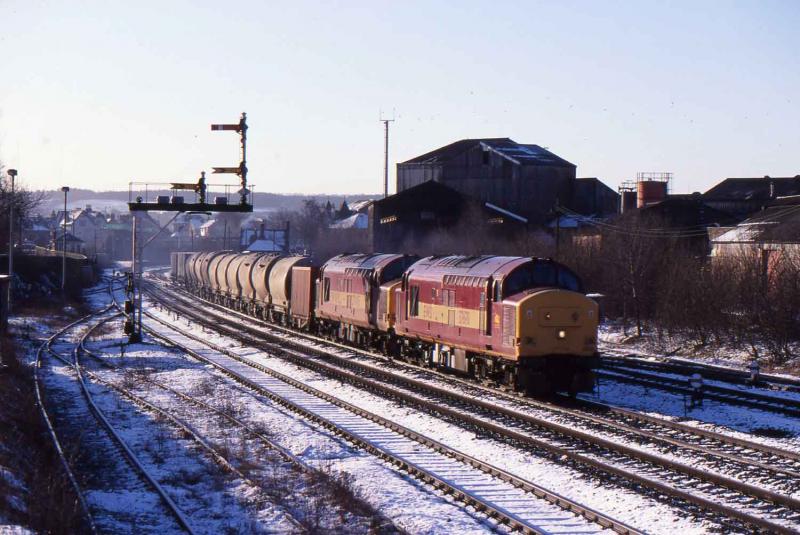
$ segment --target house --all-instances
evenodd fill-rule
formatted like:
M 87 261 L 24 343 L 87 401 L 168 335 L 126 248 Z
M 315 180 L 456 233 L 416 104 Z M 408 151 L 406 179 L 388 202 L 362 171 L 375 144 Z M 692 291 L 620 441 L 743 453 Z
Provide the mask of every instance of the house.
M 108 260 L 130 260 L 132 252 L 132 237 L 133 217 L 131 213 L 116 214 L 112 213 L 107 217 L 104 234 L 105 240 L 99 247 L 98 253 L 103 253 Z M 160 225 L 147 212 L 138 212 L 139 222 L 137 226 L 138 237 L 146 242 L 159 231 Z M 163 233 L 149 245 L 146 252 L 151 253 L 158 247 L 162 245 L 166 237 Z
M 710 238 L 714 236 L 715 229 L 737 223 L 735 217 L 707 205 L 699 194 L 690 195 L 671 195 L 658 202 L 630 210 L 611 218 L 604 219 L 581 216 L 575 213 L 568 213 L 548 224 L 551 230 L 556 229 L 575 245 L 601 247 L 605 235 L 611 233 L 621 236 L 641 237 L 670 241 L 690 254 L 698 256 L 707 256 L 711 250 Z
M 777 261 L 788 256 L 800 263 L 800 195 L 779 197 L 763 210 L 754 214 L 737 225 L 719 229 L 713 238 L 711 256 L 717 261 L 727 258 L 736 258 L 742 255 L 755 255 L 761 259 L 763 271 L 767 274 Z
M 285 228 L 279 229 L 270 229 L 266 228 L 266 223 L 261 219 L 257 219 L 252 221 L 250 225 L 242 227 L 240 231 L 239 246 L 239 250 L 254 252 L 288 252 L 290 248 L 290 225 L 287 220 Z
M 222 225 L 218 223 L 217 219 L 209 219 L 200 225 L 199 229 L 200 237 L 205 238 L 220 237 L 224 235 L 224 230 Z
M 51 237 L 52 227 L 51 229 L 52 222 L 40 215 L 37 215 L 32 218 L 27 220 L 23 224 L 23 241 L 32 243 L 39 246 L 45 247 L 49 244 Z
M 329 229 L 368 229 L 369 223 L 369 217 L 367 214 L 359 213 L 355 213 L 343 219 L 335 221 L 329 225 Z
M 92 210 L 91 205 L 87 205 L 84 209 L 73 210 L 69 215 L 68 224 L 73 235 L 84 243 L 86 253 L 93 255 L 97 253 L 99 247 L 101 247 L 105 240 L 105 233 L 106 219 L 104 214 Z
M 333 213 L 332 221 L 327 227 L 331 229 L 360 229 L 365 230 L 368 228 L 369 216 L 369 209 L 372 205 L 374 201 L 368 199 L 350 203 L 349 206 L 344 200 L 339 210 Z
M 50 249 L 58 251 L 62 251 L 66 249 L 66 252 L 71 253 L 84 254 L 84 242 L 69 232 L 66 233 L 66 238 L 63 232 L 58 233 L 54 232 L 50 245 Z
M 710 239 L 708 229 L 734 224 L 737 220 L 729 214 L 714 208 L 705 202 L 701 195 L 695 194 L 683 195 L 677 194 L 669 196 L 660 202 L 643 207 L 628 213 L 637 216 L 638 224 L 659 236 L 678 241 L 683 247 L 687 251 L 700 256 L 707 256 L 711 250 Z M 624 216 L 616 222 L 624 224 Z

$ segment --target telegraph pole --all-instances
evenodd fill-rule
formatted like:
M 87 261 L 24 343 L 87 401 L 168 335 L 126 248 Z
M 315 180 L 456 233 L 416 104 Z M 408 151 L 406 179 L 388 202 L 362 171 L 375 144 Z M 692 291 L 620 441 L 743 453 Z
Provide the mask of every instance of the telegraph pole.
M 555 207 L 556 213 L 556 242 L 555 257 L 558 262 L 560 250 L 560 224 L 561 212 L 559 206 L 558 199 L 556 199 Z
M 382 118 L 378 121 L 383 123 L 385 133 L 384 138 L 384 198 L 388 197 L 388 190 L 389 160 L 388 156 L 389 144 L 389 123 L 394 121 L 394 119 L 382 119 Z
M 67 195 L 70 189 L 68 186 L 63 186 L 61 189 L 64 194 L 64 221 L 63 230 L 62 253 L 62 274 L 61 289 L 63 293 L 65 291 L 66 283 L 66 255 L 67 221 Z
M 132 253 L 130 287 L 132 293 L 130 301 L 132 303 L 130 320 L 131 324 L 129 335 L 129 343 L 136 343 L 141 342 L 141 317 L 139 316 L 137 323 L 137 303 L 141 308 L 141 280 L 139 271 L 141 270 L 141 262 L 138 267 L 136 262 L 140 260 L 141 253 L 138 249 L 138 226 L 139 214 L 135 211 L 132 215 Z M 137 285 L 138 287 L 138 299 L 137 296 Z
M 11 195 L 9 213 L 9 242 L 8 265 L 8 274 L 9 278 L 7 302 L 8 304 L 7 308 L 10 313 L 11 310 L 13 292 L 12 294 L 13 282 L 13 255 L 14 251 L 13 246 L 13 227 L 15 196 L 15 178 L 17 175 L 17 169 L 9 169 L 7 173 L 11 181 Z

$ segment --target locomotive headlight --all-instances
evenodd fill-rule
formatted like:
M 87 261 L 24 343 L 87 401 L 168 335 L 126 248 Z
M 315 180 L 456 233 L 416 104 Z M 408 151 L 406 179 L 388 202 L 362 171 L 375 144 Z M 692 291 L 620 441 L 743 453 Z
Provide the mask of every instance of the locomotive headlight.
M 564 330 L 559 330 L 557 333 L 557 337 L 560 339 L 565 339 L 566 337 L 566 331 Z

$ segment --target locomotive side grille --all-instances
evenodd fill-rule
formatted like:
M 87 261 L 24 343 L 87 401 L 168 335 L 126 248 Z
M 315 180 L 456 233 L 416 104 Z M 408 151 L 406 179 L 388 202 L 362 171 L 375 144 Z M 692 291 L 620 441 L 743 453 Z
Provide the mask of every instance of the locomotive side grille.
M 503 325 L 503 345 L 508 346 L 513 346 L 516 335 L 516 324 L 514 311 L 516 307 L 507 305 L 503 307 L 502 323 Z

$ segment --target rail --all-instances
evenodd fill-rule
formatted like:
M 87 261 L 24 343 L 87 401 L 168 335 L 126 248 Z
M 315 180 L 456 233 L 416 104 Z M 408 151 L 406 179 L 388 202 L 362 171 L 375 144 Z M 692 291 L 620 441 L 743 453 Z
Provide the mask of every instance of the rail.
M 323 392 L 267 367 L 243 358 L 226 349 L 178 328 L 174 325 L 146 312 L 147 317 L 182 335 L 248 366 L 256 369 L 292 386 L 387 428 L 414 441 L 499 479 L 573 513 L 578 514 L 591 521 L 620 533 L 633 535 L 639 531 L 605 515 L 487 463 L 465 454 L 389 420 Z M 199 360 L 211 364 L 230 376 L 284 406 L 344 436 L 350 441 L 364 448 L 372 453 L 405 469 L 420 479 L 445 490 L 466 503 L 470 504 L 516 529 L 531 533 L 543 533 L 488 502 L 469 493 L 384 450 L 379 449 L 358 435 L 340 427 L 326 418 L 306 409 L 288 399 L 262 387 L 248 378 L 221 365 L 212 359 L 149 328 L 144 327 L 155 337 L 176 345 Z
M 283 354 L 296 363 L 329 374 L 392 397 L 462 421 L 494 433 L 514 439 L 559 455 L 564 455 L 585 465 L 619 476 L 656 491 L 679 498 L 704 508 L 761 528 L 790 532 L 781 526 L 767 520 L 740 512 L 735 509 L 655 481 L 635 475 L 569 450 L 565 450 L 507 428 L 491 424 L 445 407 L 438 403 L 431 403 L 389 387 L 371 382 L 348 372 L 296 355 L 292 355 L 284 350 Z M 495 405 L 462 396 L 449 390 L 443 391 L 409 378 L 398 379 L 396 375 L 370 367 L 369 372 L 383 374 L 395 381 L 399 380 L 430 393 L 457 399 L 462 402 L 517 418 L 530 418 L 529 423 L 548 428 L 583 441 L 679 472 L 774 503 L 779 503 L 794 510 L 800 509 L 800 502 L 789 497 L 688 466 L 588 435 L 582 432 L 530 417 L 525 417 Z M 168 306 L 201 323 L 207 323 L 207 319 L 190 309 L 172 304 Z M 325 352 L 325 359 L 340 359 L 339 365 L 365 370 L 366 366 Z M 232 329 L 216 323 L 211 327 L 241 338 L 242 324 Z M 258 330 L 256 338 L 268 335 L 262 330 Z M 307 353 L 316 351 L 304 346 L 303 351 Z M 248 338 L 248 343 L 259 343 L 257 339 Z M 276 350 L 273 343 L 268 349 Z M 165 299 L 156 297 L 162 304 Z M 287 340 L 280 340 L 284 344 L 288 344 Z

